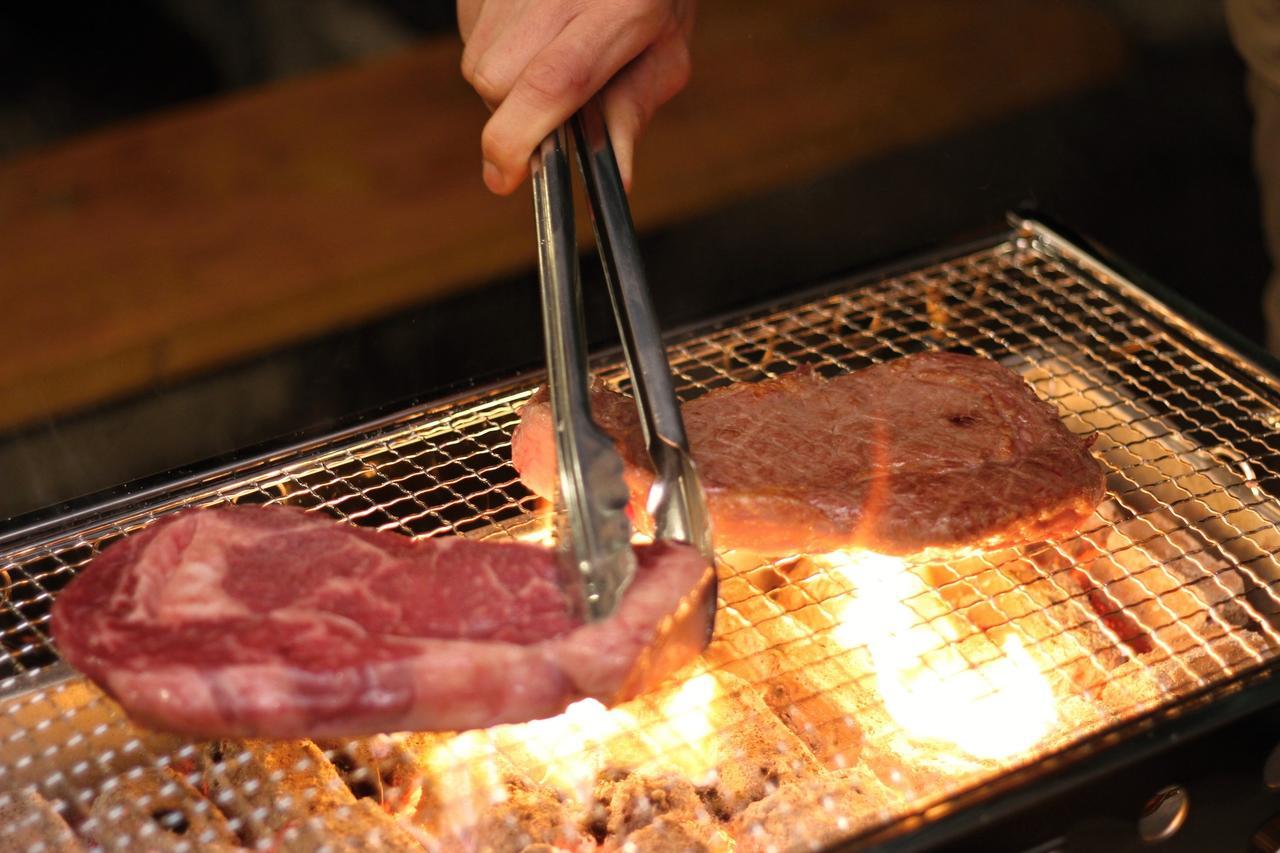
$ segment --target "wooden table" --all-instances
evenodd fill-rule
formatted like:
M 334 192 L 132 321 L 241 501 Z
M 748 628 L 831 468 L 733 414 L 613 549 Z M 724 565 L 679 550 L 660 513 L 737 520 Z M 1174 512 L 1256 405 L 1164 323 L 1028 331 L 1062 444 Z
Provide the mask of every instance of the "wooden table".
M 393 56 L 202 103 L 96 133 L 0 165 L 0 297 L 7 346 L 0 368 L 0 426 L 14 426 L 133 392 L 527 268 L 535 258 L 528 191 L 498 200 L 481 186 L 478 137 L 487 113 L 458 76 L 459 44 L 442 37 Z M 1123 41 L 1111 22 L 1084 0 L 903 0 L 899 2 L 708 0 L 700 7 L 693 85 L 662 113 L 639 149 L 634 207 L 639 229 L 651 229 L 911 143 L 932 139 L 1098 83 L 1118 71 L 1124 60 Z

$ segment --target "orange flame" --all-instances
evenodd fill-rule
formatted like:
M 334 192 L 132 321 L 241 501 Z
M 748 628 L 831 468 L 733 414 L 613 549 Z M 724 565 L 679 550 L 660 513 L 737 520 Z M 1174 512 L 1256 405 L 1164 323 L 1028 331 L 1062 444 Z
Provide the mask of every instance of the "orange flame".
M 509 533 L 519 542 L 541 545 L 550 547 L 556 544 L 557 533 L 555 522 L 555 506 L 547 501 L 540 499 L 524 521 L 520 522 L 517 528 Z M 633 545 L 647 544 L 653 541 L 652 535 L 633 530 L 631 541 Z
M 423 760 L 439 776 L 451 799 L 483 805 L 501 797 L 503 767 L 517 769 L 534 780 L 554 787 L 583 803 L 588 802 L 600 771 L 609 764 L 647 771 L 666 770 L 680 772 L 693 781 L 709 777 L 717 763 L 711 707 L 720 690 L 714 675 L 704 673 L 689 679 L 670 692 L 645 697 L 610 710 L 593 699 L 580 700 L 555 717 L 463 733 L 441 742 Z M 478 814 L 462 814 L 463 824 Z
M 554 509 L 551 503 L 540 499 L 526 521 L 514 535 L 517 540 L 522 542 L 547 546 L 553 545 L 555 540 L 554 521 Z
M 842 575 L 856 591 L 841 602 L 840 622 L 832 633 L 837 642 L 850 649 L 865 647 L 872 657 L 884 706 L 896 723 L 914 738 L 947 742 L 978 758 L 1005 759 L 1031 749 L 1051 731 L 1058 719 L 1055 700 L 1047 678 L 1016 635 L 1010 634 L 997 646 L 991 637 L 979 637 L 987 651 L 978 662 L 970 659 L 959 642 L 963 631 L 975 632 L 960 616 L 947 612 L 939 598 L 931 611 L 945 614 L 925 622 L 915 611 L 927 599 L 939 595 L 898 559 L 868 552 L 828 554 L 832 569 Z
M 629 719 L 633 730 L 640 732 L 646 747 L 644 751 L 658 759 L 647 762 L 652 768 L 677 772 L 696 784 L 706 781 L 713 775 L 718 759 L 715 735 L 717 727 L 712 717 L 712 706 L 720 691 L 718 683 L 711 673 L 702 673 L 683 682 L 673 692 L 628 704 L 618 710 Z
M 585 699 L 571 705 L 560 715 L 523 724 L 501 726 L 489 731 L 493 739 L 507 754 L 520 758 L 516 763 L 537 780 L 574 794 L 583 802 L 589 797 L 597 774 L 605 762 L 605 746 L 627 728 L 627 722 L 616 710 L 612 712 L 596 700 Z

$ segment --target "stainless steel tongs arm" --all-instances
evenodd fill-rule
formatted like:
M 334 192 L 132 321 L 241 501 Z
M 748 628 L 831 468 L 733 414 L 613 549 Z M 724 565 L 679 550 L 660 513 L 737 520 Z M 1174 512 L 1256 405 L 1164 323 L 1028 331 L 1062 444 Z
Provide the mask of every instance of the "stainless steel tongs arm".
M 656 539 L 674 539 L 696 546 L 710 563 L 712 556 L 709 517 L 692 458 L 645 275 L 629 206 L 609 136 L 597 99 L 593 98 L 572 119 L 577 152 L 591 204 L 593 227 L 641 419 L 644 436 L 656 474 L 647 509 L 654 522 Z
M 593 621 L 609 616 L 614 610 L 635 573 L 635 557 L 630 544 L 631 526 L 626 511 L 630 495 L 623 479 L 623 466 L 611 440 L 593 421 L 590 413 L 587 359 L 576 244 L 567 135 L 563 126 L 546 138 L 532 158 L 531 168 L 539 249 L 541 295 L 548 370 L 548 382 L 557 456 L 558 478 L 565 530 L 557 538 L 567 570 L 565 580 L 585 604 L 585 617 Z

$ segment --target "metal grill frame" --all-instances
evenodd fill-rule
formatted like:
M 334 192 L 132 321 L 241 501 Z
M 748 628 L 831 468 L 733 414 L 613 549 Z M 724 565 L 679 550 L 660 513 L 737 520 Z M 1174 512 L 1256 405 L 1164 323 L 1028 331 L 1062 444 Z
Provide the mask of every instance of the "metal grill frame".
M 849 841 L 850 845 L 888 840 L 907 848 L 925 846 L 956 835 L 978 819 L 979 805 L 987 817 L 1018 808 L 1065 786 L 1133 760 L 1139 752 L 1158 749 L 1161 743 L 1229 722 L 1236 717 L 1280 701 L 1280 680 L 1270 677 L 1280 663 L 1275 658 L 1232 669 L 1232 674 L 1168 704 L 1086 737 L 1032 765 L 1014 769 L 993 780 Z M 453 414 L 466 419 L 475 406 L 507 406 L 509 418 L 539 374 L 526 375 L 398 413 L 295 446 L 94 505 L 70 514 L 24 525 L 0 536 L 0 569 L 19 566 L 25 557 L 72 542 L 93 542 L 178 508 L 240 498 L 255 488 L 270 500 L 280 496 L 266 491 L 285 481 L 285 473 L 330 456 L 354 463 L 378 452 L 379 445 L 424 438 L 416 428 Z M 825 295 L 856 295 L 862 282 L 879 282 L 1006 244 L 1050 256 L 1145 309 L 1186 347 L 1220 371 L 1220 381 L 1235 384 L 1272 409 L 1280 399 L 1280 383 L 1264 368 L 1203 329 L 1203 320 L 1182 317 L 1166 303 L 1051 229 L 1033 220 L 1015 219 L 1012 231 L 990 240 L 838 284 L 750 314 L 711 323 L 671 336 L 675 360 L 691 371 L 677 378 L 681 385 L 704 389 L 729 382 L 724 369 L 707 363 L 707 379 L 698 370 L 698 346 L 709 336 L 726 330 L 738 334 L 748 349 L 757 342 L 742 331 L 779 312 L 804 310 L 821 304 Z M 408 500 L 418 504 L 417 511 L 390 518 L 403 533 L 467 532 L 449 511 L 450 502 L 465 505 L 467 516 L 487 517 L 488 511 L 473 504 L 478 493 L 457 491 L 440 482 L 454 497 L 445 503 L 425 502 L 409 488 L 390 503 Z M 30 672 L 0 679 L 0 696 L 57 682 L 68 674 L 62 665 L 43 665 Z M 776 325 L 768 331 L 777 345 L 818 355 L 817 367 L 843 371 L 855 365 L 815 351 L 791 329 Z M 796 365 L 786 353 L 764 352 L 743 363 L 739 382 L 754 368 L 762 377 L 773 374 L 770 364 Z M 611 353 L 592 360 L 603 377 L 625 386 L 624 370 Z M 946 326 L 941 331 L 922 327 L 906 337 L 928 346 L 948 346 Z M 67 571 L 57 570 L 37 578 L 37 597 L 21 602 L 50 601 L 57 592 L 38 583 Z M 533 502 L 505 496 L 501 512 L 531 508 Z M 353 516 L 339 508 L 344 498 L 335 501 L 336 514 L 356 520 L 381 511 L 380 507 Z M 890 342 L 881 359 L 907 353 Z M 833 331 L 843 326 L 849 314 L 831 317 Z M 478 472 L 497 470 L 504 462 L 499 459 Z M 993 349 L 1007 348 L 1007 341 L 992 339 Z M 330 499 L 303 485 L 321 503 Z M 1015 325 L 1007 335 L 1027 337 Z M 1034 351 L 1033 340 L 1014 347 Z M 468 458 L 490 453 L 483 445 Z M 492 485 L 499 491 L 512 484 L 504 482 Z M 1268 480 L 1277 481 L 1280 472 L 1269 472 Z M 423 529 L 414 529 L 413 521 L 424 521 Z M 893 310 L 884 303 L 872 311 Z

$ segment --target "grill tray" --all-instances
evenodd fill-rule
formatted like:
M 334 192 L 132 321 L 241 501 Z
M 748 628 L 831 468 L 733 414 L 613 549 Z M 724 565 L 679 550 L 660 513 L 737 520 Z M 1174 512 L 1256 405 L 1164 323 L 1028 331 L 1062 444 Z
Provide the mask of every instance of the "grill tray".
M 59 662 L 47 634 L 48 610 L 58 591 L 100 547 L 177 509 L 223 503 L 287 503 L 406 535 L 538 538 L 548 525 L 509 464 L 509 437 L 537 377 L 515 381 L 6 535 L 0 542 L 0 846 L 206 847 L 232 837 L 259 847 L 378 844 L 394 849 L 489 843 L 501 849 L 539 840 L 588 845 L 608 832 L 641 848 L 658 837 L 654 824 L 626 824 L 638 790 L 649 811 L 666 802 L 670 826 L 713 849 L 784 849 L 901 835 L 1066 760 L 1089 760 L 1144 727 L 1270 678 L 1280 640 L 1280 512 L 1272 495 L 1280 468 L 1280 384 L 1256 366 L 1046 227 L 1020 219 L 1006 236 L 903 272 L 837 285 L 821 295 L 692 331 L 669 347 L 679 393 L 686 399 L 730 383 L 764 379 L 808 364 L 833 375 L 934 347 L 987 354 L 1023 374 L 1078 433 L 1092 432 L 1108 471 L 1108 500 L 1098 515 L 1072 539 L 939 563 L 911 562 L 888 582 L 907 616 L 901 628 L 937 638 L 924 651 L 929 678 L 945 686 L 980 675 L 975 701 L 1010 698 L 992 668 L 1031 659 L 1056 700 L 1053 725 L 1032 745 L 995 757 L 916 729 L 886 711 L 869 640 L 846 631 L 873 582 L 807 555 L 768 563 L 744 554 L 722 553 L 717 640 L 685 680 L 612 713 L 586 706 L 556 720 L 458 736 L 403 736 L 324 744 L 195 743 L 134 729 L 112 703 Z M 596 375 L 625 391 L 626 370 L 617 360 L 599 360 Z

